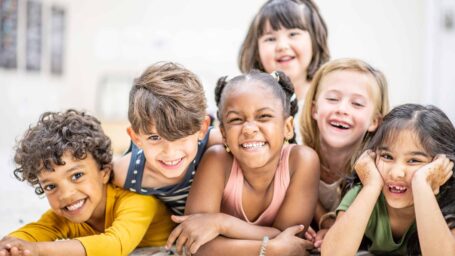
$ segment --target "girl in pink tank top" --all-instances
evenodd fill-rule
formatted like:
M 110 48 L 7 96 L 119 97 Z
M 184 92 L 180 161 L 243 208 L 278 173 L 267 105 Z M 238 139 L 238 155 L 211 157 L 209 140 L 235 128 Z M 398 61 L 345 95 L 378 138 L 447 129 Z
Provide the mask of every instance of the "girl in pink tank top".
M 183 246 L 192 253 L 200 252 L 205 255 L 254 255 L 267 250 L 267 255 L 303 255 L 306 249 L 311 249 L 312 243 L 296 236 L 295 233 L 301 233 L 310 225 L 316 204 L 319 176 L 319 160 L 315 151 L 305 146 L 286 143 L 294 141 L 293 117 L 298 108 L 292 84 L 283 72 L 265 73 L 255 71 L 229 80 L 225 77 L 220 79 L 215 90 L 218 109 L 218 117 L 225 146 L 213 146 L 207 150 L 198 168 L 187 202 L 185 212 L 186 216 L 172 216 L 175 222 L 180 223 L 169 236 L 167 247 L 176 241 L 177 251 L 181 252 Z

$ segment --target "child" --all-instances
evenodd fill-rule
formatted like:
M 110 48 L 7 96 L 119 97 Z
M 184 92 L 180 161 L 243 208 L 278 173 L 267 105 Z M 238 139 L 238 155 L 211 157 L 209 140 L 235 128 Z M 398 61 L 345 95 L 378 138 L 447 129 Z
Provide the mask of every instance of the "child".
M 242 44 L 239 56 L 239 69 L 245 73 L 253 69 L 257 69 L 270 73 L 277 70 L 283 71 L 292 80 L 298 100 L 302 101 L 305 97 L 306 92 L 315 73 L 322 64 L 329 60 L 329 52 L 327 44 L 327 30 L 326 25 L 320 14 L 317 5 L 311 0 L 268 0 L 260 9 L 251 23 L 247 34 Z
M 245 255 L 253 255 L 267 248 L 267 255 L 287 255 L 285 250 L 293 249 L 289 244 L 296 243 L 301 254 L 305 248 L 305 240 L 293 236 L 303 230 L 302 226 L 289 233 L 289 239 L 284 239 L 283 250 L 279 249 L 277 241 L 272 240 L 268 244 L 268 239 L 276 236 L 283 230 L 293 225 L 302 224 L 307 228 L 312 218 L 317 198 L 317 187 L 319 179 L 319 161 L 316 153 L 308 147 L 286 143 L 293 135 L 293 116 L 297 111 L 297 105 L 292 84 L 282 71 L 274 73 L 276 78 L 269 74 L 256 71 L 245 75 L 238 76 L 228 81 L 220 79 L 216 88 L 216 99 L 221 132 L 225 142 L 225 147 L 220 145 L 209 148 L 202 161 L 189 197 L 185 213 L 195 215 L 179 217 L 173 216 L 173 220 L 179 223 L 183 221 L 171 234 L 167 243 L 168 247 L 177 239 L 177 252 L 181 251 L 183 244 L 192 254 L 199 250 L 204 254 L 231 255 L 238 253 Z M 260 240 L 264 238 L 262 245 Z
M 382 124 L 362 155 L 355 165 L 357 175 L 354 186 L 345 196 L 337 210 L 338 214 L 336 221 L 325 237 L 322 249 L 323 255 L 354 255 L 358 249 L 364 236 L 367 238 L 368 250 L 375 254 L 400 255 L 455 255 L 455 180 L 453 176 L 453 163 L 455 159 L 455 128 L 445 114 L 436 107 L 406 104 L 394 108 L 384 119 Z
M 301 128 L 304 144 L 312 148 L 318 153 L 321 163 L 321 179 L 319 183 L 319 200 L 315 214 L 315 222 L 320 231 L 317 235 L 311 228 L 306 238 L 314 241 L 315 247 L 320 248 L 324 234 L 334 221 L 335 217 L 334 212 L 341 198 L 341 184 L 344 178 L 349 175 L 352 169 L 351 164 L 351 159 L 356 157 L 363 144 L 371 138 L 371 133 L 375 131 L 383 116 L 387 113 L 389 106 L 388 102 L 387 84 L 383 74 L 363 61 L 355 59 L 337 59 L 324 64 L 318 71 L 315 76 L 308 92 L 301 118 Z
M 165 206 L 155 198 L 135 194 L 115 187 L 109 184 L 112 154 L 110 140 L 103 132 L 98 120 L 87 114 L 73 110 L 69 110 L 63 113 L 49 112 L 43 114 L 36 125 L 29 128 L 17 147 L 14 159 L 18 167 L 13 173 L 21 181 L 25 180 L 36 187 L 35 191 L 38 195 L 45 194 L 51 207 L 37 222 L 28 224 L 5 237 L 0 241 L 0 255 L 127 255 L 138 246 L 158 246 L 164 243 L 173 226 Z
M 115 184 L 140 194 L 156 196 L 168 206 L 174 214 L 182 215 L 188 194 L 196 168 L 206 148 L 215 143 L 221 143 L 222 139 L 218 132 L 211 132 L 209 127 L 210 119 L 206 112 L 206 100 L 202 84 L 194 74 L 180 65 L 168 62 L 160 62 L 151 66 L 135 81 L 130 93 L 128 115 L 131 126 L 126 130 L 134 143 L 127 154 L 114 162 Z

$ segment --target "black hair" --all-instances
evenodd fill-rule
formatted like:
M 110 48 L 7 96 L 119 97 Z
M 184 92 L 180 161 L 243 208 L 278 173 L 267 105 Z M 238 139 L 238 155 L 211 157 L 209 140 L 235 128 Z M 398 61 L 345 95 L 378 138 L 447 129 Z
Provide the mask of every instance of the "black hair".
M 46 112 L 41 115 L 36 125 L 30 126 L 23 137 L 17 144 L 14 159 L 17 167 L 14 171 L 14 176 L 21 181 L 26 181 L 35 187 L 35 193 L 39 195 L 44 193 L 43 189 L 39 186 L 38 174 L 42 171 L 53 171 L 53 165 L 66 165 L 62 158 L 65 152 L 70 152 L 76 158 L 80 160 L 85 159 L 90 152 L 100 169 L 101 170 L 110 167 L 112 159 L 111 140 L 104 134 L 100 122 L 94 117 L 83 112 L 70 109 L 65 112 Z
M 395 107 L 384 118 L 382 123 L 368 144 L 365 149 L 370 149 L 374 151 L 385 141 L 392 141 L 402 131 L 409 130 L 415 133 L 421 145 L 429 155 L 434 157 L 439 154 L 444 154 L 453 162 L 455 162 L 455 128 L 445 113 L 438 108 L 431 105 L 425 106 L 417 104 L 406 104 Z M 440 208 L 445 219 L 448 224 L 450 229 L 455 228 L 455 177 L 452 175 L 447 182 L 440 187 L 440 192 L 436 197 Z M 416 255 L 420 254 L 420 247 L 417 232 L 416 230 L 408 239 L 407 251 L 409 255 Z M 357 184 L 361 183 L 355 171 L 348 181 L 348 189 Z
M 285 115 L 294 117 L 298 110 L 298 104 L 293 85 L 290 79 L 281 71 L 275 71 L 273 75 L 257 70 L 253 70 L 249 73 L 237 76 L 227 81 L 227 76 L 221 77 L 218 81 L 215 90 L 215 101 L 218 107 L 217 118 L 222 126 L 221 112 L 224 105 L 223 96 L 225 92 L 225 88 L 248 81 L 259 81 L 266 85 L 270 86 L 275 96 L 277 96 L 281 101 Z M 291 143 L 296 143 L 295 138 L 295 132 L 294 135 L 289 141 Z

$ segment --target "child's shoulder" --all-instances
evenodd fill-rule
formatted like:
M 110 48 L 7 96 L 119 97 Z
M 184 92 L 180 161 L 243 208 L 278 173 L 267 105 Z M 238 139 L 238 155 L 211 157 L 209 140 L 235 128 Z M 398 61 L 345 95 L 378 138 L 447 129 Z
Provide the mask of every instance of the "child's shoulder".
M 307 146 L 303 145 L 294 145 L 291 150 L 289 157 L 289 165 L 291 172 L 300 171 L 307 173 L 319 172 L 320 165 L 319 158 L 316 152 L 311 148 Z
M 127 154 L 122 156 L 118 158 L 113 161 L 113 170 L 114 174 L 113 176 L 113 180 L 112 180 L 114 184 L 120 187 L 123 187 L 125 183 L 131 158 L 131 152 Z

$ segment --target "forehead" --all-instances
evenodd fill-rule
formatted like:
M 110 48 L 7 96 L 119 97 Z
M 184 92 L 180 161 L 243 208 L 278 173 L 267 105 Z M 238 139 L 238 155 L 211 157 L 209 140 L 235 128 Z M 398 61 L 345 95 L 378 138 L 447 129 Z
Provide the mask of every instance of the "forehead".
M 415 131 L 408 129 L 403 130 L 391 132 L 386 135 L 381 143 L 380 147 L 383 147 L 394 152 L 401 152 L 405 153 L 414 152 L 422 152 L 427 153 L 423 146 L 422 147 L 421 141 L 418 135 Z
M 52 163 L 53 172 L 45 169 L 42 169 L 37 176 L 38 176 L 39 180 L 47 179 L 52 178 L 56 178 L 72 170 L 84 167 L 88 171 L 92 170 L 93 171 L 99 171 L 99 168 L 96 162 L 91 153 L 87 153 L 86 158 L 82 159 L 78 159 L 74 157 L 72 153 L 67 151 L 62 155 L 61 160 L 66 164 L 62 165 L 59 165 Z
M 331 91 L 338 92 L 345 94 L 349 94 L 362 96 L 367 98 L 371 100 L 375 100 L 379 98 L 379 89 L 376 81 L 371 74 L 365 73 L 359 71 L 351 70 L 336 70 L 325 75 L 320 81 L 318 91 L 318 95 L 322 93 Z
M 273 3 L 269 5 L 263 10 L 259 19 L 258 28 L 259 34 L 263 34 L 267 29 L 272 30 L 278 30 L 282 28 L 286 28 L 289 29 L 294 28 L 298 28 L 306 30 L 306 26 L 305 4 L 298 4 L 294 2 L 290 1 L 282 1 L 278 3 Z
M 264 106 L 274 106 L 278 103 L 282 106 L 280 98 L 276 94 L 272 88 L 272 87 L 267 85 L 260 81 L 244 81 L 231 85 L 226 91 L 224 97 L 224 101 L 225 108 L 229 106 L 234 106 L 240 103 L 245 104 L 256 104 L 260 103 L 260 105 Z

